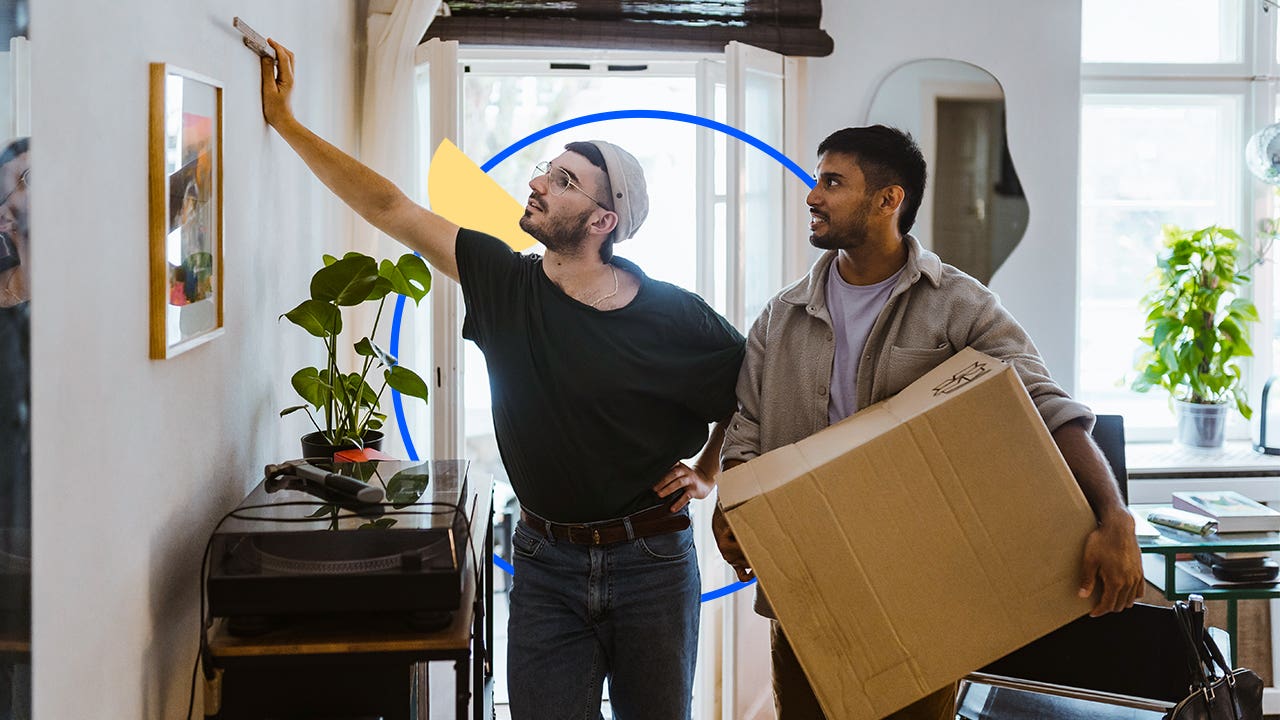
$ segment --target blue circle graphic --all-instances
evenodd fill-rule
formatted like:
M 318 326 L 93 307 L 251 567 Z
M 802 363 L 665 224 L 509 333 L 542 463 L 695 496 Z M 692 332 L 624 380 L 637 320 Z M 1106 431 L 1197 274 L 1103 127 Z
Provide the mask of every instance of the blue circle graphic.
M 481 170 L 486 173 L 515 153 L 534 143 L 558 132 L 588 124 L 610 120 L 629 119 L 651 119 L 681 122 L 718 131 L 752 146 L 773 158 L 812 189 L 816 183 L 800 166 L 776 148 L 750 134 L 726 124 L 696 115 L 671 111 L 637 109 L 612 111 L 584 115 L 557 123 L 529 135 L 511 144 L 481 166 Z M 393 388 L 391 396 L 398 429 L 410 462 L 419 460 L 407 426 L 400 393 Z M 398 356 L 401 323 L 406 297 L 398 296 L 396 300 L 388 352 L 393 356 Z M 704 603 L 736 592 L 755 583 L 756 578 L 743 582 L 737 582 L 703 593 L 700 600 Z M 514 576 L 514 566 L 496 555 L 492 561 L 501 570 Z

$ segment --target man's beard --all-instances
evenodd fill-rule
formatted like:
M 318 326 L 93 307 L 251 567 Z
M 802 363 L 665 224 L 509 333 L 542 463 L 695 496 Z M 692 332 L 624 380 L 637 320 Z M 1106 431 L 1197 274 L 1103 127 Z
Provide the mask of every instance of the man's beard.
M 870 201 L 862 204 L 852 218 L 841 228 L 834 228 L 828 215 L 825 224 L 827 228 L 826 234 L 821 236 L 811 233 L 808 241 L 816 248 L 824 250 L 841 249 L 850 250 L 855 249 L 866 242 L 868 235 L 868 227 L 870 215 Z
M 540 201 L 539 205 L 543 210 L 541 223 L 535 222 L 534 218 L 527 210 L 518 223 L 521 228 L 550 251 L 566 255 L 574 255 L 585 242 L 587 221 L 594 211 L 593 209 L 586 210 L 574 217 L 551 217 L 546 213 L 545 206 Z

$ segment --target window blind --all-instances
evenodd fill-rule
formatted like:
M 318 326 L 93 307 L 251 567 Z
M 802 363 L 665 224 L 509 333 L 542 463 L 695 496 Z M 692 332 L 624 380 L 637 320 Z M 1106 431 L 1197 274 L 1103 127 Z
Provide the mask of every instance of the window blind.
M 820 28 L 821 0 L 694 0 L 660 2 L 649 0 L 453 0 L 446 2 L 449 14 L 435 18 L 423 39 L 456 40 L 464 44 L 658 50 L 663 51 L 719 51 L 730 41 L 738 41 L 790 56 L 824 56 L 831 53 L 834 41 Z

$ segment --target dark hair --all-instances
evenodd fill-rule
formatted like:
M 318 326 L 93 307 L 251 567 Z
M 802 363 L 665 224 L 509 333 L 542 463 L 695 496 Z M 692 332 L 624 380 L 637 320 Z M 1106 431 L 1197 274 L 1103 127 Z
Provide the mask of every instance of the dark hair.
M 604 196 L 608 199 L 612 200 L 612 191 L 609 179 L 607 166 L 603 155 L 597 146 L 590 142 L 581 141 L 569 142 L 564 146 L 565 150 L 576 153 L 584 157 L 593 165 L 601 170 L 604 174 Z M 607 264 L 611 261 L 613 255 L 614 233 L 610 234 L 601 245 L 600 255 L 603 262 Z
M 818 147 L 818 157 L 830 152 L 852 155 L 864 176 L 869 192 L 893 185 L 902 187 L 905 195 L 898 221 L 898 232 L 905 235 L 913 227 L 927 181 L 927 166 L 921 151 L 909 133 L 882 125 L 868 127 L 846 128 L 829 135 Z
M 0 153 L 0 166 L 4 165 L 29 151 L 30 137 L 21 137 L 9 142 Z

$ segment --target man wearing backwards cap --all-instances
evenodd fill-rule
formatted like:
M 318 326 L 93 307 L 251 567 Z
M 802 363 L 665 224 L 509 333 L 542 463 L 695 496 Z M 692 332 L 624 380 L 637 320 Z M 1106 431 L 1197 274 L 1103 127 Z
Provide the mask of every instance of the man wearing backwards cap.
M 536 166 L 521 227 L 546 247 L 545 256 L 515 254 L 499 239 L 461 228 L 413 203 L 391 183 L 311 133 L 294 118 L 289 106 L 295 58 L 288 50 L 271 40 L 280 61 L 262 60 L 263 115 L 326 185 L 380 230 L 417 251 L 439 271 L 460 282 L 467 309 L 462 333 L 483 350 L 490 375 L 497 444 L 523 510 L 512 542 L 516 574 L 510 597 L 508 672 L 512 718 L 537 719 L 598 717 L 605 678 L 617 717 L 668 720 L 689 717 L 699 609 L 700 583 L 687 504 L 712 490 L 724 425 L 736 408 L 735 383 L 744 354 L 743 337 L 695 295 L 647 277 L 637 266 L 613 255 L 613 245 L 634 236 L 647 215 L 648 199 L 642 167 L 627 151 L 605 141 L 573 142 L 555 159 Z M 692 468 L 679 461 L 696 453 L 707 444 Z M 718 422 L 707 443 L 707 426 Z

